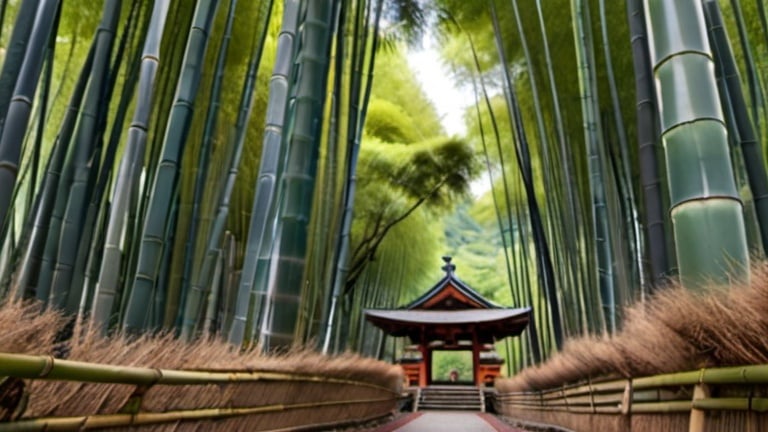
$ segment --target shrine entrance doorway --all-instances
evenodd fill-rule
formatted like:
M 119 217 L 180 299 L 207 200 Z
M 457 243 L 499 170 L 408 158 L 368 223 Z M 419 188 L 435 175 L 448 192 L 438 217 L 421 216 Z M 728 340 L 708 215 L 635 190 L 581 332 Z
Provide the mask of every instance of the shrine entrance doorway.
M 474 376 L 473 372 L 474 368 L 472 350 L 434 350 L 432 353 L 432 362 L 431 369 L 432 373 L 431 380 L 431 384 L 446 385 L 474 385 Z

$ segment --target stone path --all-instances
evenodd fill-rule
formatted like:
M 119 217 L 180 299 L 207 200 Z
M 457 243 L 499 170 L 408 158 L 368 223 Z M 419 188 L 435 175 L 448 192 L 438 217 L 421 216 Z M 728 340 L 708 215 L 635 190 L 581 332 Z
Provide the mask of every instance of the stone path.
M 515 428 L 505 423 L 491 414 L 470 412 L 442 411 L 424 411 L 407 415 L 377 428 L 372 432 L 523 432 L 522 429 Z

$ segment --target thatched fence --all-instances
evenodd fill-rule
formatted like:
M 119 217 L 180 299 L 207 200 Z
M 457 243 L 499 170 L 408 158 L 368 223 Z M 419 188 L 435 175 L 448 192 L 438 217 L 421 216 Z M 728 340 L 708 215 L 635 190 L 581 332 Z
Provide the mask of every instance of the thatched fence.
M 688 431 L 693 432 L 716 431 L 768 431 L 768 365 L 708 369 L 638 378 L 584 383 L 545 390 L 521 392 L 499 391 L 494 402 L 497 412 L 509 417 L 533 422 L 550 424 L 577 431 L 625 431 L 629 432 L 652 431 Z
M 80 324 L 65 342 L 56 342 L 65 322 L 65 318 L 51 311 L 42 312 L 37 304 L 9 302 L 0 305 L 0 402 L 0 431 L 47 430 L 147 430 L 202 431 L 325 430 L 388 416 L 397 407 L 403 380 L 402 370 L 397 366 L 351 354 L 325 356 L 309 350 L 298 349 L 280 354 L 266 355 L 257 350 L 244 352 L 220 340 L 200 339 L 190 343 L 179 341 L 171 335 L 115 336 L 103 339 Z
M 358 423 L 387 416 L 394 410 L 400 394 L 399 389 L 363 381 L 297 373 L 282 373 L 267 371 L 195 371 L 116 366 L 56 359 L 52 357 L 0 353 L 0 374 L 6 376 L 0 385 L 0 431 L 81 430 L 146 426 L 158 429 L 189 430 L 248 430 L 311 429 Z M 67 408 L 67 414 L 30 416 L 25 413 L 34 406 L 33 412 L 58 411 Z M 65 400 L 73 401 L 72 407 L 54 406 Z
M 525 369 L 513 377 L 496 381 L 498 411 L 512 417 L 559 425 L 578 431 L 768 431 L 768 313 L 768 263 L 760 262 L 753 267 L 749 284 L 713 285 L 693 292 L 676 285 L 660 291 L 650 299 L 626 309 L 621 330 L 614 335 L 596 335 L 570 340 L 562 350 L 543 364 Z

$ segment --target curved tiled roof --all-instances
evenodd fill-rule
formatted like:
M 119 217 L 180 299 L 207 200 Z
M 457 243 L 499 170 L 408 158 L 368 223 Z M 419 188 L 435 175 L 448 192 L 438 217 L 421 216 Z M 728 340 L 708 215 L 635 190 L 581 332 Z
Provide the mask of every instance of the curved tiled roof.
M 506 337 L 519 335 L 529 323 L 531 307 L 511 309 L 502 308 L 490 309 L 437 310 L 373 310 L 369 309 L 364 311 L 366 319 L 392 336 L 408 336 L 415 343 L 422 343 L 437 340 L 473 340 L 473 333 L 480 343 L 491 343 Z
M 470 302 L 466 304 L 474 303 L 471 308 L 483 309 L 499 309 L 503 307 L 486 299 L 476 291 L 457 277 L 454 272 L 456 267 L 451 261 L 451 256 L 446 256 L 442 258 L 447 264 L 441 268 L 446 271 L 446 275 L 424 294 L 407 305 L 404 306 L 400 309 L 425 309 L 428 304 L 448 287 L 454 287 L 459 295 L 464 295 Z
M 529 315 L 531 307 L 511 309 L 501 308 L 488 310 L 480 309 L 452 310 L 380 310 L 368 309 L 364 311 L 366 315 L 374 319 L 398 321 L 407 324 L 477 324 L 488 323 L 498 321 L 504 321 L 509 319 Z
M 519 335 L 528 324 L 531 317 L 531 307 L 509 308 L 498 305 L 486 299 L 454 275 L 455 266 L 451 262 L 451 257 L 442 257 L 446 264 L 442 267 L 446 274 L 442 279 L 424 294 L 404 307 L 387 310 L 368 309 L 364 311 L 365 319 L 394 337 L 407 336 L 415 343 L 427 343 L 440 340 L 454 344 L 461 339 L 483 343 L 490 343 L 506 337 Z

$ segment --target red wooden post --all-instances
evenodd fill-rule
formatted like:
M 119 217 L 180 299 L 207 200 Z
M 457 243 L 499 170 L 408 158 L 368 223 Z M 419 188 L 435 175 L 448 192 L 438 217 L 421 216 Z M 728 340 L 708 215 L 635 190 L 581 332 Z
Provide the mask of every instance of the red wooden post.
M 474 377 L 474 384 L 478 386 L 481 385 L 482 379 L 480 375 L 480 354 L 481 345 L 478 341 L 476 332 L 473 328 L 472 335 L 473 335 L 472 352 L 473 369 Z
M 420 326 L 421 341 L 419 344 L 419 349 L 422 355 L 422 363 L 420 366 L 419 387 L 426 387 L 428 383 L 428 378 L 431 368 L 431 354 L 425 341 L 425 334 L 426 330 L 424 325 Z

